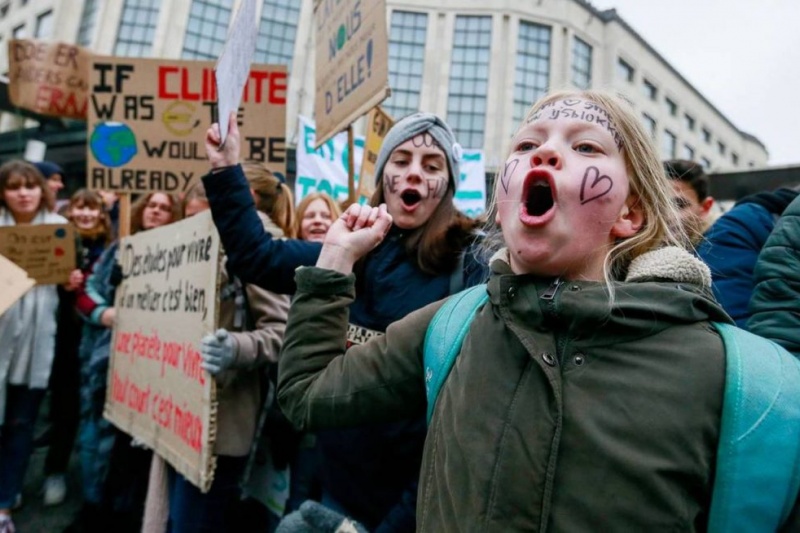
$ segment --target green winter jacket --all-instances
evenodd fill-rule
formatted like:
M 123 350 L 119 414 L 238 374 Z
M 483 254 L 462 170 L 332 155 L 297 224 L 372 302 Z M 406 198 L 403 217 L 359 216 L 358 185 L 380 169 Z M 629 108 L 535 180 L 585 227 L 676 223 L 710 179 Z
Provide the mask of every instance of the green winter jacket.
M 460 354 L 440 392 L 425 446 L 417 510 L 417 531 L 560 531 L 704 531 L 709 509 L 724 385 L 724 354 L 721 340 L 708 321 L 732 322 L 710 294 L 708 268 L 686 252 L 671 248 L 642 256 L 631 265 L 627 282 L 616 284 L 613 310 L 603 283 L 543 280 L 529 275 L 514 275 L 503 257 L 494 259 L 488 289 L 491 300 L 477 313 Z M 311 429 L 356 425 L 424 415 L 426 398 L 422 356 L 426 328 L 442 302 L 433 303 L 390 326 L 384 336 L 345 351 L 347 306 L 354 297 L 354 278 L 314 267 L 297 271 L 298 290 L 291 308 L 280 368 L 278 395 L 283 410 L 296 425 Z

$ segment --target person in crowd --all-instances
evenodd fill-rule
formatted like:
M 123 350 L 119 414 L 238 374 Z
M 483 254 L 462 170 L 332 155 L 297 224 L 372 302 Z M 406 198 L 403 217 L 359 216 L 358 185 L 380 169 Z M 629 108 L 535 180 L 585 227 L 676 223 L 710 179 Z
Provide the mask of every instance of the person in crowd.
M 697 246 L 697 254 L 710 267 L 712 275 L 712 285 L 715 297 L 739 327 L 747 329 L 747 322 L 750 317 L 749 304 L 755 285 L 754 272 L 759 255 L 778 220 L 786 208 L 798 195 L 798 191 L 787 188 L 780 188 L 774 191 L 764 191 L 746 197 L 738 201 L 733 208 L 724 214 L 705 232 L 704 237 Z
M 34 426 L 39 409 L 47 388 L 53 362 L 56 336 L 56 312 L 58 305 L 58 293 L 55 285 L 37 285 L 31 289 L 0 316 L 0 422 L 0 524 L 0 533 L 14 532 L 11 510 L 21 504 L 21 492 L 25 474 L 33 448 Z M 55 202 L 53 193 L 36 167 L 24 161 L 12 160 L 0 166 L 0 226 L 55 224 L 67 223 L 66 219 L 52 212 Z M 74 282 L 67 286 L 73 291 Z
M 249 186 L 251 195 L 257 211 L 266 216 L 272 223 L 265 226 L 265 230 L 276 238 L 292 238 L 296 236 L 295 227 L 295 218 L 294 197 L 289 187 L 274 174 L 262 163 L 254 161 L 249 161 L 242 164 L 242 169 Z M 259 218 L 264 219 L 259 214 Z M 276 227 L 281 231 L 276 231 Z
M 493 217 L 504 243 L 493 256 L 486 300 L 471 321 L 458 358 L 442 385 L 432 413 L 420 479 L 417 529 L 422 532 L 476 529 L 484 531 L 640 531 L 649 530 L 704 531 L 709 514 L 725 379 L 725 351 L 710 321 L 732 322 L 711 294 L 709 269 L 692 254 L 655 148 L 632 107 L 619 96 L 596 91 L 553 92 L 533 105 L 512 139 L 510 150 L 494 190 Z M 280 368 L 278 394 L 281 408 L 296 425 L 312 430 L 419 416 L 425 412 L 428 374 L 422 360 L 429 324 L 443 302 L 420 309 L 390 327 L 384 336 L 345 350 L 347 307 L 357 292 L 353 265 L 383 240 L 393 218 L 384 207 L 353 206 L 331 227 L 315 268 L 298 269 Z
M 297 219 L 295 227 L 295 233 L 298 238 L 303 240 L 322 243 L 330 226 L 341 214 L 341 210 L 336 202 L 328 194 L 321 192 L 313 192 L 304 197 L 298 205 L 297 210 Z
M 457 211 L 453 199 L 458 181 L 461 150 L 450 129 L 440 118 L 428 113 L 418 113 L 402 119 L 388 132 L 376 162 L 377 190 L 372 200 L 373 206 L 386 202 L 394 221 L 385 242 L 365 256 L 357 267 L 360 273 L 358 295 L 349 308 L 349 343 L 361 343 L 370 337 L 383 336 L 389 324 L 426 305 L 483 280 L 486 272 L 469 248 L 475 243 L 477 223 Z M 426 429 L 424 417 L 415 413 L 404 420 L 317 433 L 317 443 L 321 451 L 322 503 L 362 522 L 368 529 L 382 531 L 415 531 L 416 490 Z M 216 225 L 228 255 L 228 270 L 246 281 L 277 292 L 294 292 L 294 268 L 315 263 L 320 253 L 320 243 L 296 240 L 277 241 L 264 232 L 254 212 L 252 198 L 238 162 L 240 138 L 234 119 L 222 149 L 217 124 L 208 129 L 206 144 L 212 170 L 204 179 Z
M 45 178 L 48 188 L 52 191 L 53 197 L 57 198 L 58 194 L 65 186 L 63 179 L 63 170 L 60 165 L 50 161 L 41 161 L 33 163 L 33 164 Z
M 55 350 L 55 356 L 49 383 L 50 397 L 50 426 L 48 436 L 49 445 L 44 466 L 45 479 L 42 493 L 45 506 L 63 503 L 67 493 L 66 474 L 76 435 L 80 416 L 79 390 L 80 386 L 80 368 L 78 352 L 81 338 L 82 320 L 76 309 L 76 299 L 91 271 L 92 266 L 111 241 L 111 223 L 99 193 L 85 189 L 80 189 L 70 199 L 65 213 L 77 232 L 77 265 L 81 281 L 77 291 L 67 291 L 62 287 L 58 287 L 59 301 Z
M 145 483 L 150 455 L 139 448 L 128 457 L 123 457 L 131 450 L 129 438 L 117 430 L 103 416 L 112 330 L 116 314 L 114 299 L 116 288 L 121 280 L 121 272 L 116 265 L 119 241 L 115 241 L 103 253 L 94 265 L 84 290 L 78 294 L 77 308 L 86 321 L 83 329 L 79 353 L 81 373 L 81 418 L 78 437 L 83 487 L 83 507 L 69 531 L 107 531 L 115 513 L 128 511 L 128 515 L 140 519 L 142 512 L 128 510 L 138 505 L 140 487 L 135 483 L 143 474 Z M 175 195 L 159 192 L 151 192 L 140 197 L 131 208 L 131 234 L 156 228 L 180 219 L 180 203 Z M 124 498 L 114 493 L 125 489 L 138 493 L 133 496 Z M 136 529 L 136 520 L 126 521 L 126 527 Z M 126 479 L 127 473 L 135 474 Z M 115 460 L 114 455 L 122 457 Z
M 701 165 L 692 161 L 684 160 L 668 160 L 663 163 L 667 176 L 671 182 L 673 193 L 673 200 L 680 212 L 683 228 L 689 236 L 694 246 L 698 244 L 707 230 L 708 230 L 718 217 L 719 213 L 713 197 L 709 193 L 709 180 Z

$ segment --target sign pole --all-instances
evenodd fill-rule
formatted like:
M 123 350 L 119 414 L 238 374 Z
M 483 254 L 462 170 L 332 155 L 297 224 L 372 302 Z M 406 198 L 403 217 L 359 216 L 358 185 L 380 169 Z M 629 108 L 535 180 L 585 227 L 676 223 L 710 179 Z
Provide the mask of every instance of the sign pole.
M 129 236 L 131 228 L 131 193 L 119 193 L 119 208 L 118 231 L 118 237 L 120 238 Z
M 357 200 L 356 196 L 355 183 L 354 156 L 354 134 L 352 124 L 350 124 L 347 129 L 348 155 L 348 205 L 355 203 Z

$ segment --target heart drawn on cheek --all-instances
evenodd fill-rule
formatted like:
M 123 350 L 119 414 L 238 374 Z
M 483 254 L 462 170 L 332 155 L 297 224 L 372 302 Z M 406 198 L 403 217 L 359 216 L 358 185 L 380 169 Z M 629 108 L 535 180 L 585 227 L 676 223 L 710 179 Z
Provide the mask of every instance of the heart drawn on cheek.
M 600 171 L 597 167 L 591 166 L 586 169 L 582 182 L 580 196 L 581 205 L 600 198 L 608 194 L 613 189 L 613 181 L 608 175 L 600 175 Z M 591 178 L 591 184 L 589 182 Z
M 518 159 L 515 159 L 506 163 L 502 174 L 500 180 L 501 185 L 507 195 L 508 192 L 508 188 L 511 176 L 515 170 L 518 165 L 519 161 Z

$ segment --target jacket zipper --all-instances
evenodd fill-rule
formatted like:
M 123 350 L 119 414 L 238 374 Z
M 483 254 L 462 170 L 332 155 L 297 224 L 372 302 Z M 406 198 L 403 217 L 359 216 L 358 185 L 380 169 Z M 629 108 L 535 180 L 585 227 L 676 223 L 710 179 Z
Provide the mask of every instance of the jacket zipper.
M 540 297 L 541 299 L 551 301 L 553 300 L 558 290 L 563 283 L 560 278 L 555 279 L 542 295 Z

